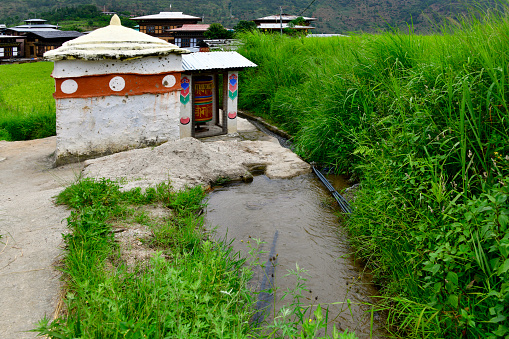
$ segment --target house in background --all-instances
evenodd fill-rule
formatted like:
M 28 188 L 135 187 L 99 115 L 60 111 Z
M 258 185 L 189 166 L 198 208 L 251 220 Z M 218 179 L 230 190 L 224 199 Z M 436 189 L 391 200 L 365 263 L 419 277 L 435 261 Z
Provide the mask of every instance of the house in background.
M 65 42 L 83 35 L 84 34 L 76 31 L 60 31 L 58 25 L 47 24 L 47 20 L 41 19 L 30 19 L 25 20 L 25 24 L 5 29 L 4 34 L 10 36 L 15 36 L 22 41 L 17 57 L 30 58 L 35 58 L 42 57 L 44 52 L 60 47 Z
M 289 25 L 291 21 L 296 19 L 300 16 L 283 14 L 281 15 L 276 15 L 268 16 L 260 18 L 253 20 L 257 26 L 258 30 L 269 33 L 272 32 L 280 32 L 281 29 L 289 28 L 307 33 L 309 29 L 313 29 L 316 27 L 310 26 L 311 22 L 316 20 L 316 18 L 308 17 L 303 17 L 304 23 L 300 25 L 296 25 L 292 27 Z
M 42 58 L 44 53 L 51 50 L 55 49 L 61 46 L 65 42 L 74 39 L 83 35 L 83 33 L 75 31 L 65 31 L 56 30 L 52 31 L 38 31 L 28 32 L 25 34 L 26 38 L 25 54 L 28 50 L 31 59 L 33 57 Z
M 204 34 L 210 26 L 209 24 L 185 24 L 181 27 L 170 30 L 170 33 L 173 37 L 174 44 L 180 47 L 186 48 L 191 47 L 198 47 L 198 43 L 204 39 Z
M 24 37 L 20 36 L 10 36 L 0 35 L 0 59 L 9 59 L 16 58 L 20 55 L 22 50 L 22 46 L 24 42 Z
M 202 18 L 184 14 L 181 12 L 161 12 L 158 14 L 149 15 L 131 18 L 131 20 L 134 20 L 138 23 L 140 32 L 156 37 L 181 47 L 197 47 L 199 42 L 204 39 L 203 33 L 208 29 L 209 25 L 205 24 L 198 24 L 198 22 L 202 21 Z

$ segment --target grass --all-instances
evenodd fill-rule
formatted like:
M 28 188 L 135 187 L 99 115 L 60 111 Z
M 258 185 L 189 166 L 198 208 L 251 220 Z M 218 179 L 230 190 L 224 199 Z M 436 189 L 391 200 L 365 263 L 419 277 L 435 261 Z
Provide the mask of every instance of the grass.
M 509 194 L 509 116 L 508 111 L 509 17 L 502 13 L 474 13 L 454 27 L 443 26 L 441 35 L 423 36 L 402 32 L 346 37 L 292 39 L 275 35 L 248 34 L 243 37 L 245 43 L 240 52 L 259 66 L 241 73 L 240 106 L 275 123 L 293 135 L 297 152 L 304 158 L 349 174 L 361 181 L 361 189 L 354 203 L 355 211 L 349 219 L 348 226 L 357 254 L 373 272 L 380 287 L 388 314 L 388 327 L 396 336 L 420 338 L 435 337 L 455 338 L 464 337 L 498 338 L 508 336 L 509 274 L 509 206 L 507 201 Z
M 67 221 L 71 232 L 64 236 L 66 247 L 63 271 L 66 283 L 65 313 L 52 323 L 44 319 L 36 331 L 54 338 L 81 337 L 109 338 L 124 337 L 130 338 L 191 337 L 245 337 L 249 328 L 251 298 L 245 286 L 245 280 L 250 278 L 248 272 L 242 266 L 243 260 L 236 259 L 223 243 L 203 239 L 202 229 L 203 219 L 196 213 L 201 209 L 204 191 L 199 187 L 174 193 L 169 186 L 163 184 L 143 192 L 139 189 L 121 193 L 118 184 L 107 180 L 97 180 L 84 179 L 63 191 L 57 198 L 57 203 L 64 203 L 74 209 Z M 124 261 L 121 253 L 123 249 L 114 240 L 113 225 L 119 221 L 131 223 L 142 221 L 153 235 L 144 240 L 147 247 L 157 252 L 149 261 L 130 266 Z M 168 209 L 169 220 L 157 223 L 139 209 L 134 208 L 157 203 Z
M 36 63 L 14 64 L 0 65 L 0 140 L 7 140 L 11 141 L 36 139 L 55 135 L 56 131 L 55 101 L 51 94 L 54 92 L 54 81 L 50 76 L 54 64 L 50 62 L 38 62 Z
M 258 265 L 259 252 L 257 246 L 252 246 L 248 260 L 242 258 L 223 242 L 210 239 L 203 234 L 203 218 L 199 213 L 203 207 L 204 191 L 200 186 L 175 192 L 165 183 L 142 191 L 139 187 L 129 191 L 121 191 L 118 183 L 104 179 L 82 179 L 67 188 L 56 197 L 56 204 L 64 204 L 73 209 L 68 220 L 69 232 L 64 235 L 65 255 L 61 267 L 66 288 L 63 310 L 53 322 L 44 317 L 33 331 L 51 338 L 282 338 L 318 338 L 321 329 L 327 328 L 327 311 L 324 316 L 320 307 L 313 309 L 299 301 L 304 288 L 299 269 L 291 274 L 297 275 L 298 285 L 290 293 L 293 299 L 273 324 L 269 324 L 264 328 L 251 320 L 255 313 L 256 295 L 246 287 L 251 277 L 253 265 Z M 148 235 L 136 238 L 152 253 L 150 260 L 131 263 L 126 256 L 131 248 L 116 240 L 114 235 L 122 227 L 126 231 L 133 226 L 139 228 L 140 224 L 148 231 Z M 347 330 L 341 333 L 334 328 L 330 338 L 355 339 L 355 334 Z M 166 210 L 165 217 L 153 216 L 148 212 L 150 206 L 160 206 Z

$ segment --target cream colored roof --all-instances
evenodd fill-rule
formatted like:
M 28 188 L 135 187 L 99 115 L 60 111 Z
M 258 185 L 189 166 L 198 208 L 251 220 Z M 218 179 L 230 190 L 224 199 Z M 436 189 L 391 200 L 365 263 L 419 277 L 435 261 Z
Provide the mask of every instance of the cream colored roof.
M 177 54 L 190 53 L 188 51 L 158 38 L 121 26 L 119 17 L 115 14 L 112 18 L 109 26 L 98 29 L 88 34 L 66 42 L 61 47 L 44 53 L 44 58 L 53 61 L 72 59 L 95 60 L 112 59 L 133 59 L 148 56 L 164 56 L 170 54 Z

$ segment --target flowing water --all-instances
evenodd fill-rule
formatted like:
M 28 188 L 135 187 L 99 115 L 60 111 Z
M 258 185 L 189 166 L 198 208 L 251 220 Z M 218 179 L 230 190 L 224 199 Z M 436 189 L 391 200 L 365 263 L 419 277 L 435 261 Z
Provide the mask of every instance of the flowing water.
M 307 279 L 302 301 L 305 305 L 319 305 L 329 308 L 329 333 L 334 323 L 338 329 L 355 330 L 359 338 L 380 337 L 383 335 L 379 325 L 380 317 L 377 312 L 371 313 L 371 306 L 365 305 L 374 302 L 372 296 L 377 296 L 377 291 L 370 282 L 369 275 L 351 258 L 352 250 L 348 244 L 348 237 L 337 215 L 337 205 L 318 179 L 312 173 L 291 179 L 282 179 L 272 180 L 263 175 L 256 176 L 252 183 L 235 184 L 212 191 L 209 196 L 206 218 L 208 227 L 217 227 L 217 237 L 231 239 L 233 248 L 246 256 L 255 238 L 264 241 L 261 249 L 267 252 L 259 255 L 260 261 L 268 262 L 267 269 L 259 268 L 255 273 L 252 288 L 258 290 L 270 287 L 273 282 L 277 289 L 275 295 L 275 310 L 291 302 L 290 298 L 280 300 L 286 290 L 295 288 L 296 276 L 285 276 L 289 270 L 296 270 L 296 265 L 307 271 L 302 277 Z M 266 316 L 266 320 L 271 321 L 273 317 L 274 302 L 271 295 L 261 293 L 258 306 L 269 305 L 273 313 Z M 328 177 L 338 191 L 346 186 L 346 182 L 340 177 Z

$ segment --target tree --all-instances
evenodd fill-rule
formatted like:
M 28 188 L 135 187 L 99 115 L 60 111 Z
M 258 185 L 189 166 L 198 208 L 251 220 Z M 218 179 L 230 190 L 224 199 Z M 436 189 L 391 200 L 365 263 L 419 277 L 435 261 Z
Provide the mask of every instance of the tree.
M 204 37 L 207 39 L 229 39 L 233 38 L 233 32 L 230 31 L 225 29 L 220 23 L 212 23 L 209 27 L 204 33 Z
M 305 19 L 301 16 L 298 17 L 290 21 L 288 25 L 289 27 L 302 26 L 306 25 L 306 23 Z
M 254 30 L 257 28 L 256 24 L 252 21 L 248 21 L 240 20 L 233 28 L 235 32 L 236 33 L 253 31 Z
M 307 25 L 305 19 L 301 16 L 293 20 L 288 23 L 288 27 L 284 29 L 284 33 L 291 36 L 303 36 L 307 35 L 307 29 L 303 30 L 299 29 L 295 29 L 295 26 L 305 26 Z

